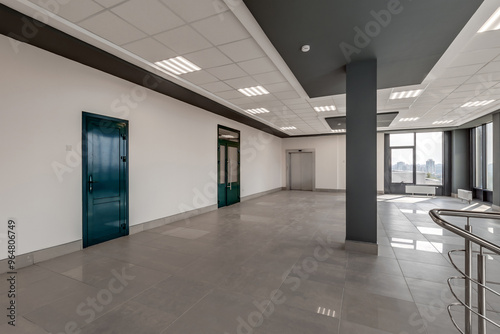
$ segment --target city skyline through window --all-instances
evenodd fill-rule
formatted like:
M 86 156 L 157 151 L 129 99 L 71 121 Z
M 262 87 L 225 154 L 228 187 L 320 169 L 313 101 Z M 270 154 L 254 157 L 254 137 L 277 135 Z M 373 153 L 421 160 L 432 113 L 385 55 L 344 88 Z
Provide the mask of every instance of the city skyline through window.
M 390 134 L 391 158 L 391 183 L 404 183 L 426 185 L 442 185 L 443 173 L 443 132 L 429 132 L 427 133 L 416 133 L 394 134 Z

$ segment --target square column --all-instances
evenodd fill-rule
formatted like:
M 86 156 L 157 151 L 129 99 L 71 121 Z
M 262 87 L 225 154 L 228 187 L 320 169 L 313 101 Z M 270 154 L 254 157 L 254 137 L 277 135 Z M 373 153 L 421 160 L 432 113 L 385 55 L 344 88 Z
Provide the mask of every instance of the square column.
M 378 254 L 377 235 L 377 59 L 349 63 L 347 67 L 346 114 L 346 250 L 351 250 L 374 254 Z

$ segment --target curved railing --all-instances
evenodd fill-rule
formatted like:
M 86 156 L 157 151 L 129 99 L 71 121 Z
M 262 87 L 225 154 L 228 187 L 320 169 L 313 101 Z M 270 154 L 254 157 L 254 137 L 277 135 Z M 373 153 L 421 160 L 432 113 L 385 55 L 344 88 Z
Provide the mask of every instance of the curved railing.
M 487 317 L 486 300 L 486 290 L 500 297 L 500 293 L 486 284 L 495 285 L 500 283 L 486 281 L 486 257 L 488 254 L 486 250 L 491 252 L 490 255 L 500 255 L 500 246 L 477 235 L 472 232 L 472 227 L 470 223 L 471 218 L 500 220 L 500 213 L 437 209 L 429 211 L 429 214 L 435 223 L 441 227 L 465 239 L 465 249 L 459 250 L 453 250 L 448 252 L 448 256 L 455 269 L 459 272 L 461 276 L 448 278 L 448 284 L 453 295 L 458 302 L 449 305 L 448 310 L 451 320 L 456 328 L 463 334 L 472 334 L 472 314 L 478 315 L 478 334 L 485 334 L 487 329 L 487 322 L 500 329 L 500 324 Z M 462 306 L 465 310 L 465 328 L 462 330 L 452 315 L 451 309 L 457 306 Z M 465 296 L 464 300 L 458 297 L 452 286 L 454 280 L 465 280 Z M 465 228 L 461 228 L 444 220 L 442 216 L 457 217 L 462 217 L 467 219 Z M 465 270 L 461 270 L 455 263 L 452 255 L 458 252 L 465 252 Z M 473 253 L 477 253 L 477 279 L 472 278 L 472 259 Z M 472 307 L 472 300 L 473 284 L 477 285 L 478 301 L 478 307 Z M 473 251 L 473 244 L 479 245 L 479 252 Z

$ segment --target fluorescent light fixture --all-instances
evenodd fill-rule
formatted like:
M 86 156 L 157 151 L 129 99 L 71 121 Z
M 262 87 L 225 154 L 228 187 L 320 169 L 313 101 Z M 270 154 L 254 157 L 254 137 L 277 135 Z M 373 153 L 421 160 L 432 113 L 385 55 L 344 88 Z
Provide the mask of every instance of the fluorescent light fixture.
M 431 124 L 435 125 L 444 124 L 448 124 L 453 122 L 453 120 L 444 120 L 440 121 L 436 121 Z
M 232 135 L 224 134 L 219 137 L 226 138 L 236 138 Z
M 333 133 L 345 133 L 346 131 L 346 129 L 335 129 L 331 130 Z
M 248 88 L 238 89 L 239 92 L 249 97 L 250 97 L 269 94 L 269 93 L 266 89 L 261 86 L 255 86 L 257 87 L 252 87 Z
M 499 30 L 500 28 L 500 6 L 486 22 L 478 31 L 478 33 L 481 33 L 486 31 Z
M 336 110 L 336 107 L 332 105 L 328 106 L 324 106 L 318 107 L 314 107 L 314 110 L 317 112 L 334 111 Z
M 465 108 L 466 107 L 480 107 L 485 106 L 495 101 L 496 100 L 482 100 L 484 101 L 480 101 L 468 102 L 461 106 L 461 107 Z
M 255 109 L 250 109 L 246 110 L 247 113 L 252 114 L 258 114 L 269 113 L 269 110 L 268 110 L 264 108 L 259 108 Z
M 398 99 L 413 98 L 419 96 L 423 91 L 423 89 L 418 89 L 420 90 L 415 90 L 396 92 L 391 94 L 389 99 L 394 100 L 394 99 Z
M 322 307 L 318 307 L 317 313 L 321 315 L 329 316 L 331 317 L 335 317 L 336 311 L 334 310 L 329 309 Z
M 411 118 L 402 118 L 398 120 L 401 122 L 409 122 L 416 121 L 420 118 L 418 117 L 415 117 Z
M 185 74 L 201 70 L 202 69 L 184 58 L 180 56 L 179 57 L 171 58 L 170 59 L 157 62 L 155 64 L 164 69 L 177 75 Z
M 289 126 L 287 127 L 282 127 L 279 129 L 284 130 L 293 130 L 298 129 L 294 126 Z

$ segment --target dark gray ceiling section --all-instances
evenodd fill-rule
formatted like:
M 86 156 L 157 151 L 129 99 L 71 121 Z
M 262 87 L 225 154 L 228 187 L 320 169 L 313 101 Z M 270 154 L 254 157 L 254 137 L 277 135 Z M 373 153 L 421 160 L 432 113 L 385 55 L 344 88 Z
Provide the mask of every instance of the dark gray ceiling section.
M 306 0 L 244 0 L 246 5 L 310 97 L 316 97 L 345 93 L 345 65 L 351 61 L 376 58 L 378 62 L 378 89 L 400 86 L 420 84 L 481 4 L 483 0 Z M 311 45 L 311 50 L 307 53 L 300 52 L 303 44 Z
M 387 113 L 377 113 L 377 128 L 382 127 L 389 127 L 392 122 L 398 114 L 400 112 L 391 112 Z M 329 117 L 324 119 L 328 124 L 332 130 L 346 129 L 346 116 L 339 116 L 337 117 Z

